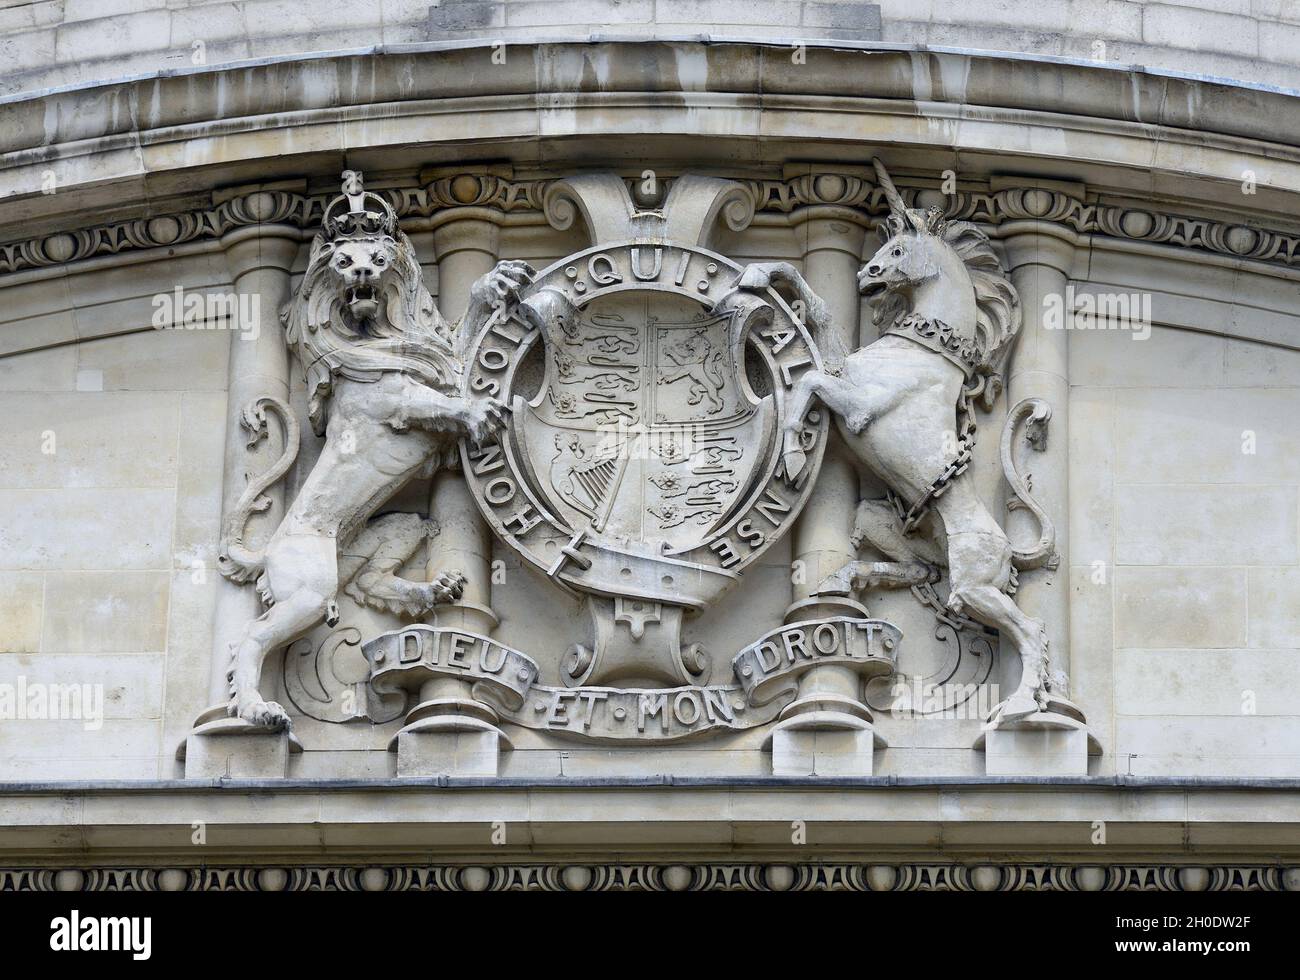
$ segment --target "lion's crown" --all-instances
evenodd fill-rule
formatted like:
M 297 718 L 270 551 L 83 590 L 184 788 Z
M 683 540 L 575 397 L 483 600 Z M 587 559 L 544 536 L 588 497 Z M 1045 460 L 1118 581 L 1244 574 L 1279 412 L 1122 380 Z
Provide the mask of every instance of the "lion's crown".
M 396 228 L 396 215 L 391 205 L 381 196 L 364 190 L 362 172 L 349 170 L 342 173 L 341 193 L 326 206 L 322 223 L 325 237 L 331 240 L 372 237 L 379 235 L 393 235 Z

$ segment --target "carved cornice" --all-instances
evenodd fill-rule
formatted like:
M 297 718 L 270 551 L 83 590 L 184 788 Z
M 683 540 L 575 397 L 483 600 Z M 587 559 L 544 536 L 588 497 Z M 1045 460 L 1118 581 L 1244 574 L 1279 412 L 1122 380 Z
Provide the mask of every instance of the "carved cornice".
M 949 218 L 996 225 L 1015 220 L 1036 220 L 1064 225 L 1079 233 L 1192 249 L 1289 266 L 1300 264 L 1300 235 L 1241 224 L 1118 205 L 1090 203 L 1064 193 L 1035 188 L 1017 188 L 990 193 L 957 192 L 945 210 Z
M 1144 891 L 1159 892 L 1300 891 L 1300 868 L 1241 864 L 1206 866 L 1147 864 L 1080 866 L 1045 864 L 985 864 L 917 863 L 881 865 L 838 863 L 792 864 L 707 863 L 657 864 L 648 863 L 447 865 L 431 864 L 373 865 L 309 865 L 278 867 L 215 866 L 40 868 L 0 868 L 0 892 L 199 891 L 275 892 L 280 891 L 421 891 L 454 892 L 511 891 L 881 891 L 904 892 L 945 891 Z
M 72 232 L 62 232 L 0 245 L 0 274 L 47 267 L 130 250 L 173 246 L 203 240 L 217 239 L 237 228 L 269 223 L 283 224 L 306 230 L 319 226 L 325 206 L 334 194 L 306 195 L 284 190 L 263 190 L 230 199 L 214 207 L 115 222 Z M 435 180 L 424 187 L 387 189 L 379 192 L 393 205 L 399 219 L 426 218 L 440 211 L 463 207 L 486 207 L 505 212 L 540 211 L 546 181 L 513 182 L 493 175 L 466 174 Z
M 888 209 L 883 192 L 875 183 L 858 176 L 827 173 L 799 175 L 785 180 L 751 180 L 746 183 L 756 202 L 756 210 L 784 213 L 791 213 L 801 208 L 817 206 L 836 206 L 857 209 L 874 216 L 886 213 Z
M 1031 186 L 990 192 L 958 191 L 948 196 L 932 189 L 900 188 L 910 206 L 941 206 L 947 218 L 994 226 L 1017 220 L 1039 221 L 1064 225 L 1077 233 L 1194 249 L 1288 266 L 1300 265 L 1300 235 L 1248 225 L 1119 205 L 1088 202 L 1064 192 Z M 853 176 L 818 173 L 783 181 L 750 181 L 751 192 L 758 198 L 758 210 L 790 213 L 802 207 L 834 205 L 854 208 L 876 217 L 888 211 L 882 192 L 872 182 Z
M 1058 224 L 1078 234 L 1191 249 L 1289 267 L 1300 266 L 1300 233 L 1116 204 L 1091 203 L 1061 191 L 1034 187 L 1012 188 L 994 192 L 962 190 L 946 196 L 933 189 L 903 187 L 902 192 L 910 205 L 942 205 L 947 217 L 993 226 L 1021 220 Z M 261 190 L 205 208 L 119 221 L 0 244 L 0 275 L 61 265 L 98 256 L 217 239 L 236 228 L 274 222 L 308 231 L 318 225 L 329 194 L 309 195 L 280 190 Z M 550 179 L 512 180 L 491 174 L 467 173 L 436 179 L 424 186 L 381 190 L 402 220 L 427 218 L 458 208 L 483 208 L 510 214 L 543 214 Z M 839 208 L 870 221 L 888 210 L 881 190 L 871 180 L 852 174 L 818 173 L 781 180 L 741 180 L 750 202 L 731 201 L 729 209 L 791 215 L 810 208 Z M 661 181 L 662 194 L 671 187 L 671 178 Z

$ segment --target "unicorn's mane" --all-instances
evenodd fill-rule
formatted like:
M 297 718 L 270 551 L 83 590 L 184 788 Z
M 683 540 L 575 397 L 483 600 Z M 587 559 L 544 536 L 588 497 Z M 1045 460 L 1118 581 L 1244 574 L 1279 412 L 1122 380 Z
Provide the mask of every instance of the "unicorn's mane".
M 890 238 L 903 234 L 931 235 L 939 238 L 952 248 L 962 261 L 969 275 L 975 293 L 976 311 L 975 342 L 979 352 L 979 368 L 982 373 L 997 374 L 1021 325 L 1021 310 L 1018 292 L 1003 273 L 1000 261 L 985 233 L 970 222 L 946 220 L 938 207 L 925 210 L 907 208 L 891 211 L 880 228 Z M 888 323 L 909 311 L 905 297 L 894 295 L 884 298 L 876 307 L 874 319 L 877 324 Z
M 890 210 L 881 227 L 882 233 L 892 237 L 910 233 L 937 237 L 950 246 L 962 261 L 971 280 L 976 306 L 975 342 L 978 352 L 978 367 L 982 375 L 997 375 L 1021 326 L 1021 310 L 1018 292 L 1003 273 L 1000 262 L 986 234 L 970 222 L 946 220 L 940 208 L 932 207 L 924 211 L 908 207 L 880 159 L 872 158 L 878 184 Z M 907 312 L 903 296 L 887 297 L 876 309 L 875 323 L 890 323 L 898 316 Z
M 961 258 L 970 276 L 975 295 L 977 314 L 977 342 L 980 352 L 980 368 L 990 373 L 998 373 L 1021 326 L 1021 307 L 1018 292 L 1002 270 L 1001 263 L 985 233 L 970 222 L 944 222 L 941 231 L 943 239 Z

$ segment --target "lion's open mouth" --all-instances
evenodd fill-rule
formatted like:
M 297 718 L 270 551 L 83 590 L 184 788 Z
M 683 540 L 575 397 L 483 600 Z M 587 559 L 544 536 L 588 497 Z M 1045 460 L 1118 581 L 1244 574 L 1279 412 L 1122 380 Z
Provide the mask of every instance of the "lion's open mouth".
M 378 296 L 374 287 L 370 285 L 357 285 L 346 288 L 345 303 L 354 316 L 361 318 L 373 316 L 378 308 Z

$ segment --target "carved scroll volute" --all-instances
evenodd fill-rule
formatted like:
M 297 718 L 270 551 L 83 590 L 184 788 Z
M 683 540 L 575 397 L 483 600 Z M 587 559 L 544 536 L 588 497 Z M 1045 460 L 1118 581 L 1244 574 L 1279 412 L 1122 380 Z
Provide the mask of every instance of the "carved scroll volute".
M 579 175 L 554 182 L 548 186 L 543 196 L 543 210 L 549 224 L 557 230 L 564 231 L 572 227 L 576 218 L 581 216 L 585 223 L 592 242 L 615 241 L 637 237 L 636 208 L 622 179 L 612 172 Z
M 634 201 L 625 181 L 612 172 L 580 175 L 551 183 L 544 194 L 543 206 L 548 222 L 558 230 L 568 230 L 581 214 L 593 243 L 641 238 L 661 239 L 694 245 L 707 245 L 720 217 L 731 231 L 742 231 L 752 222 L 758 201 L 749 185 L 736 181 L 687 173 L 667 182 L 667 193 L 661 206 L 643 209 Z
M 748 187 L 738 182 L 719 178 L 688 174 L 674 181 L 669 190 L 664 210 L 668 215 L 664 236 L 672 240 L 708 245 L 719 216 L 732 232 L 740 232 L 747 228 L 753 219 L 757 204 L 756 199 Z

